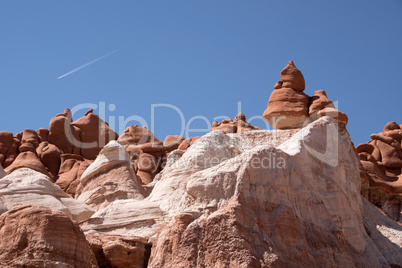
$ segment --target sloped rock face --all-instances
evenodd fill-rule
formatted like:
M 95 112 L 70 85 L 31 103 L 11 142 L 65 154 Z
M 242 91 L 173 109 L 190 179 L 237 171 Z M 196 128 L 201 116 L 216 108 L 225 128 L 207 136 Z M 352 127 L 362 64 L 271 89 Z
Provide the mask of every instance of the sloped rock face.
M 6 176 L 0 179 L 0 214 L 12 209 L 14 205 L 40 205 L 61 211 L 74 220 L 81 221 L 89 218 L 94 212 L 92 209 L 83 203 L 73 199 L 73 198 L 64 192 L 56 185 L 51 182 L 48 177 L 31 169 L 23 168 L 17 170 Z
M 383 133 L 371 134 L 372 140 L 367 143 L 358 145 L 356 148 L 360 161 L 360 165 L 362 181 L 362 194 L 368 198 L 371 202 L 379 207 L 390 217 L 394 220 L 402 223 L 402 150 L 401 146 L 402 136 L 402 129 L 394 122 L 390 122 L 385 125 Z
M 40 206 L 17 206 L 6 213 L 0 216 L 0 235 L 2 238 L 0 241 L 0 262 L 2 267 L 98 267 L 94 256 L 87 240 L 77 224 L 70 220 L 64 213 Z
M 198 266 L 219 267 L 257 267 L 274 265 L 280 267 L 296 264 L 300 266 L 348 266 L 369 263 L 380 264 L 374 259 L 367 260 L 363 253 L 366 247 L 367 239 L 363 224 L 363 210 L 360 195 L 360 180 L 357 160 L 354 154 L 352 144 L 346 132 L 340 133 L 334 124 L 324 118 L 310 125 L 279 146 L 262 145 L 241 154 L 219 164 L 193 173 L 186 179 L 181 176 L 183 196 L 166 204 L 168 197 L 161 199 L 161 208 L 168 208 L 178 214 L 173 222 L 160 232 L 151 254 L 150 267 L 194 267 Z M 160 181 L 166 191 L 168 186 L 172 186 L 172 176 L 166 168 Z M 158 181 L 149 199 L 156 202 L 157 197 L 154 193 L 159 188 Z M 340 145 L 335 149 L 330 147 L 335 143 Z M 272 167 L 274 154 L 277 162 Z M 170 182 L 163 182 L 165 178 L 169 178 Z M 329 151 L 329 155 L 324 155 L 325 150 Z
M 129 199 L 115 201 L 105 208 L 98 211 L 89 219 L 81 223 L 81 227 L 87 235 L 107 235 L 140 237 L 153 244 L 148 267 L 308 267 L 348 267 L 355 266 L 386 267 L 399 261 L 401 256 L 400 230 L 397 225 L 387 224 L 386 231 L 377 229 L 372 223 L 363 224 L 365 218 L 360 190 L 359 163 L 347 131 L 327 117 L 322 117 L 301 130 L 251 131 L 240 134 L 226 134 L 221 131 L 214 131 L 202 137 L 185 152 L 178 154 L 179 150 L 171 151 L 164 170 L 153 180 L 154 187 L 150 195 L 142 200 Z M 375 208 L 367 208 L 379 218 L 384 219 Z M 395 245 L 388 243 L 392 232 Z M 392 253 L 385 252 L 387 247 L 392 247 Z
M 94 209 L 98 210 L 105 207 L 115 200 L 130 199 L 142 200 L 146 194 L 142 187 L 141 182 L 138 180 L 131 164 L 130 158 L 124 147 L 115 141 L 110 141 L 101 151 L 96 159 L 85 171 L 82 175 L 76 193 L 76 199 L 85 203 Z

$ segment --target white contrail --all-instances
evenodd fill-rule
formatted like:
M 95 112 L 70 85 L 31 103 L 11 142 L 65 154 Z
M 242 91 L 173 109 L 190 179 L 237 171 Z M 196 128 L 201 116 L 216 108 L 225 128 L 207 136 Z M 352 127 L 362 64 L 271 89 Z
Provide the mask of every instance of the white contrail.
M 78 67 L 56 78 L 59 79 L 60 79 L 67 76 L 84 68 L 92 64 L 109 56 L 126 47 L 121 47 L 121 48 L 114 50 L 100 57 L 93 60 Z

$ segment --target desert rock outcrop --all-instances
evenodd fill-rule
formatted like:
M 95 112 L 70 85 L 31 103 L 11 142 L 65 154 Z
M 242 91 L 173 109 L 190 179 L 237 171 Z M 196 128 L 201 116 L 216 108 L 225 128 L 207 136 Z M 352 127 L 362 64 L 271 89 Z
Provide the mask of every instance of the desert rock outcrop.
M 142 187 L 141 182 L 138 180 L 131 164 L 130 158 L 125 149 L 125 148 L 116 141 L 111 141 L 103 148 L 96 159 L 85 171 L 80 178 L 80 182 L 77 188 L 75 196 L 76 199 L 85 203 L 96 210 L 102 209 L 115 200 L 130 199 L 142 200 L 146 194 Z
M 2 267 L 90 267 L 98 267 L 96 260 L 86 239 L 78 224 L 67 217 L 64 213 L 41 206 L 26 206 L 17 206 L 0 216 L 0 235 L 2 238 L 0 241 L 0 262 Z
M 388 122 L 384 128 L 382 133 L 374 134 L 370 135 L 372 140 L 367 143 L 358 145 L 356 149 L 359 156 L 363 188 L 361 193 L 365 196 L 374 204 L 381 208 L 386 214 L 396 221 L 402 222 L 402 150 L 401 146 L 402 136 L 402 129 L 394 122 Z
M 292 61 L 290 61 L 280 74 L 281 80 L 277 82 L 269 99 L 267 107 L 263 115 L 263 119 L 276 129 L 287 129 L 300 128 L 307 125 L 310 122 L 324 116 L 329 116 L 336 122 L 340 123 L 346 127 L 349 118 L 343 113 L 337 110 L 332 102 L 328 98 L 324 90 L 317 90 L 312 97 L 310 97 L 302 92 L 305 90 L 305 82 L 302 73 L 297 69 Z
M 293 61 L 290 61 L 286 67 L 281 72 L 281 81 L 278 81 L 269 99 L 267 107 L 263 115 L 264 120 L 270 123 L 275 129 L 285 129 L 300 128 L 308 123 L 308 114 L 309 96 L 303 93 L 305 86 L 304 78 L 300 71 L 294 65 Z
M 162 142 L 153 135 L 146 127 L 142 127 L 134 125 L 127 128 L 117 141 L 125 147 L 131 158 L 132 164 L 137 175 L 141 180 L 143 184 L 147 184 L 151 183 L 156 175 L 162 168 L 163 163 L 162 162 L 166 154 L 166 151 Z
M 0 131 L 0 164 L 5 168 L 7 167 L 14 161 L 17 156 L 19 152 L 18 147 L 19 149 L 20 143 L 21 141 L 14 137 L 12 133 L 7 131 Z
M 257 130 L 262 130 L 258 127 L 254 126 L 250 124 L 246 121 L 246 117 L 243 113 L 239 113 L 235 118 L 233 121 L 229 118 L 225 119 L 220 123 L 216 121 L 213 122 L 212 126 L 211 131 L 218 130 L 222 130 L 225 134 L 232 133 L 243 133 L 248 131 Z
M 64 192 L 56 185 L 50 181 L 48 177 L 36 171 L 26 168 L 22 168 L 14 171 L 10 174 L 0 179 L 0 214 L 12 209 L 13 206 L 18 204 L 25 205 L 40 205 L 61 211 L 74 220 L 81 221 L 89 218 L 94 212 L 90 207 L 79 201 L 75 200 L 69 195 Z

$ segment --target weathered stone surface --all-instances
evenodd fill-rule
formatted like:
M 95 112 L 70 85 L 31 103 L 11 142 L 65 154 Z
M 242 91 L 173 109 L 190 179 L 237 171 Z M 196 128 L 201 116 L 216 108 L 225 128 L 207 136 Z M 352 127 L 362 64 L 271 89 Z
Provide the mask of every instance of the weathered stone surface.
M 75 198 L 80 201 L 85 203 L 97 211 L 109 205 L 112 201 L 123 199 L 130 199 L 143 200 L 145 193 L 140 182 L 137 177 L 132 167 L 130 159 L 124 147 L 116 141 L 111 141 L 103 148 L 94 162 L 85 170 L 80 179 L 80 183 L 76 190 Z
M 26 205 L 22 206 L 17 206 L 0 216 L 0 235 L 2 238 L 0 241 L 0 262 L 2 267 L 98 267 L 96 261 L 89 244 L 79 226 L 64 214 L 64 213 L 41 206 L 33 206 Z
M 347 132 L 337 127 L 327 116 L 314 122 L 280 145 L 273 146 L 269 141 L 254 148 L 244 150 L 241 143 L 229 142 L 235 154 L 225 153 L 226 148 L 219 150 L 209 147 L 201 156 L 198 148 L 198 156 L 204 158 L 211 154 L 220 159 L 226 154 L 231 157 L 215 165 L 205 164 L 191 165 L 190 155 L 197 149 L 193 146 L 177 161 L 163 170 L 149 199 L 175 218 L 160 231 L 152 250 L 149 267 L 254 267 L 269 266 L 288 267 L 297 263 L 297 266 L 331 266 L 335 267 L 364 266 L 386 266 L 392 261 L 375 250 L 376 246 L 366 233 L 363 224 L 363 208 L 360 192 L 360 179 L 357 159 L 354 153 L 354 149 Z M 277 161 L 276 167 L 263 167 L 264 160 L 272 160 L 274 153 Z M 206 135 L 197 142 L 198 147 L 203 144 L 203 138 L 213 139 L 210 135 Z M 219 144 L 230 139 L 221 135 Z M 281 168 L 279 164 L 282 157 L 285 161 L 285 166 Z M 340 146 L 335 150 L 332 146 L 335 142 Z
M 19 153 L 18 149 L 20 145 L 20 140 L 14 138 L 12 133 L 7 131 L 0 131 L 0 164 L 2 164 L 4 168 L 8 167 L 15 159 Z
M 9 174 L 18 169 L 24 168 L 28 168 L 36 171 L 46 175 L 51 181 L 53 176 L 50 174 L 37 155 L 36 152 L 29 151 L 25 151 L 21 153 L 20 153 L 10 166 L 9 166 L 4 170 Z
M 348 121 L 348 117 L 343 113 L 337 110 L 332 102 L 328 98 L 324 90 L 317 90 L 312 97 L 310 97 L 303 93 L 305 86 L 305 82 L 302 74 L 294 65 L 292 61 L 281 71 L 281 77 L 282 81 L 277 82 L 271 95 L 268 102 L 267 108 L 264 112 L 263 119 L 276 129 L 285 129 L 302 128 L 312 121 L 324 116 L 329 116 L 336 122 L 345 127 Z
M 150 252 L 151 244 L 147 242 L 147 240 L 141 237 L 97 234 L 87 234 L 87 238 L 96 257 L 99 266 L 102 267 L 129 268 L 141 268 L 146 267 Z
M 39 138 L 41 142 L 43 142 L 48 141 L 49 131 L 49 130 L 45 128 L 41 128 L 36 131 Z
M 40 141 L 36 131 L 31 129 L 25 129 L 22 133 L 21 146 L 19 147 L 19 151 L 22 152 L 30 151 L 32 152 L 36 152 L 36 148 L 38 147 Z
M 402 222 L 402 150 L 401 146 L 402 136 L 402 129 L 394 122 L 388 122 L 384 128 L 384 132 L 371 135 L 372 140 L 365 144 L 358 145 L 356 149 L 361 163 L 360 168 L 363 188 L 361 193 L 371 202 L 382 209 L 389 217 L 396 221 Z
M 65 109 L 64 113 L 56 115 L 49 123 L 49 130 L 48 141 L 53 144 L 57 146 L 63 153 L 67 153 L 72 154 L 70 153 L 80 154 L 80 150 L 81 144 L 79 129 L 71 125 L 72 121 L 72 117 L 70 109 Z
M 56 184 L 60 186 L 62 190 L 69 194 L 73 197 L 75 196 L 76 189 L 79 183 L 81 176 L 88 167 L 92 162 L 91 160 L 85 160 L 82 156 L 75 154 L 61 154 L 61 164 L 58 175 L 58 179 L 56 180 Z
M 89 218 L 94 212 L 90 207 L 79 201 L 75 200 L 70 196 L 64 192 L 56 185 L 50 181 L 48 177 L 36 171 L 26 168 L 21 168 L 14 171 L 10 174 L 0 179 L 0 214 L 12 209 L 13 206 L 18 204 L 27 205 L 40 205 L 61 211 L 74 220 L 81 221 Z
M 157 204 L 145 199 L 143 200 L 138 200 L 129 199 L 125 200 L 117 200 L 113 202 L 108 206 L 92 215 L 91 218 L 81 223 L 80 225 L 82 229 L 86 234 L 91 233 L 99 233 L 111 235 L 132 236 L 142 237 L 148 240 L 158 232 L 164 223 L 164 218 L 165 214 Z
M 123 134 L 116 140 L 125 147 L 131 158 L 132 164 L 137 175 L 144 185 L 152 182 L 155 176 L 161 169 L 163 165 L 163 160 L 166 154 L 166 150 L 162 142 L 158 139 L 145 127 L 141 127 L 137 125 L 133 125 L 125 129 Z
M 185 138 L 179 135 L 167 135 L 163 143 L 163 145 L 168 153 L 169 153 L 174 150 L 176 150 Z
M 81 154 L 84 158 L 94 160 L 97 156 L 100 151 L 109 141 L 113 140 L 117 140 L 118 136 L 108 125 L 108 124 L 101 119 L 98 115 L 94 114 L 92 108 L 82 117 L 73 122 L 72 125 L 80 130 L 81 150 Z
M 291 88 L 283 88 L 279 89 L 275 89 L 272 93 L 269 99 L 267 107 L 263 115 L 263 119 L 276 129 L 284 129 L 301 128 L 309 123 L 308 118 L 308 112 L 309 96 L 303 93 L 304 92 L 297 91 Z
M 1 164 L 0 165 L 0 179 L 7 175 L 7 174 L 4 170 Z
M 36 152 L 40 160 L 46 168 L 49 173 L 53 176 L 57 176 L 58 175 L 61 162 L 61 158 L 60 157 L 62 152 L 61 151 L 58 147 L 45 141 L 40 143 L 38 147 L 36 148 Z
M 218 130 L 222 130 L 225 134 L 232 133 L 243 133 L 247 131 L 257 130 L 261 130 L 260 128 L 247 123 L 246 118 L 246 117 L 243 113 L 239 113 L 234 119 L 233 121 L 229 118 L 223 120 L 221 123 L 214 121 L 211 128 L 211 131 Z M 183 149 L 185 147 L 182 147 L 182 151 Z
M 297 91 L 302 92 L 305 90 L 305 81 L 303 76 L 299 69 L 294 65 L 293 61 L 289 61 L 288 65 L 281 71 L 280 76 L 282 82 L 282 87 L 291 88 L 292 88 Z
M 335 108 L 335 106 L 332 101 L 329 100 L 325 91 L 323 90 L 318 90 L 314 92 L 314 95 L 310 97 L 309 114 L 310 116 L 327 107 L 334 108 Z

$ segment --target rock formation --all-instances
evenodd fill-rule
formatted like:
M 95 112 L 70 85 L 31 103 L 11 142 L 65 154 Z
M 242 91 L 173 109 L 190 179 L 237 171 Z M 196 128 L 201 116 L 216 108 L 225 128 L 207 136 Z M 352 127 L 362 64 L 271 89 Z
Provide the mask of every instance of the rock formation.
M 162 161 L 166 153 L 163 143 L 152 134 L 146 127 L 142 127 L 134 125 L 127 128 L 117 141 L 125 147 L 131 158 L 131 160 L 137 175 L 141 180 L 143 184 L 148 184 L 152 182 L 155 176 L 162 169 Z
M 221 130 L 225 133 L 243 133 L 248 131 L 257 130 L 261 130 L 260 128 L 247 123 L 246 118 L 246 117 L 243 113 L 239 113 L 235 118 L 233 121 L 229 118 L 225 119 L 220 123 L 216 121 L 213 122 L 211 130 L 213 131 L 216 130 Z
M 10 132 L 4 131 L 0 131 L 0 164 L 5 168 L 9 166 L 15 159 L 19 153 L 18 149 L 20 145 L 20 140 L 14 138 L 12 133 Z
M 382 133 L 370 135 L 372 140 L 367 143 L 358 145 L 356 150 L 359 156 L 363 189 L 362 194 L 368 198 L 371 202 L 379 207 L 389 216 L 396 221 L 402 222 L 402 150 L 401 146 L 402 136 L 402 130 L 399 125 L 394 122 L 390 122 L 386 124 Z
M 168 164 L 156 178 L 154 187 L 150 195 L 143 200 L 119 200 L 100 210 L 80 225 L 87 234 L 94 234 L 142 237 L 153 244 L 149 267 L 233 267 L 290 266 L 293 262 L 303 266 L 385 266 L 398 263 L 402 257 L 399 253 L 402 241 L 392 244 L 384 237 L 393 232 L 400 237 L 402 228 L 393 224 L 382 230 L 373 229 L 369 236 L 363 225 L 364 213 L 360 187 L 359 167 L 354 148 L 346 131 L 340 128 L 328 117 L 323 117 L 300 130 L 282 131 L 280 135 L 275 131 L 252 131 L 239 134 L 226 134 L 221 131 L 214 131 L 202 137 L 179 158 L 174 161 L 169 160 L 176 155 L 172 152 L 168 157 Z M 335 142 L 339 145 L 335 152 L 331 146 Z M 392 248 L 392 255 L 385 252 L 387 247 Z M 381 215 L 375 208 L 367 209 Z M 379 243 L 375 236 L 383 237 Z
M 17 206 L 0 216 L 0 235 L 2 238 L 0 241 L 0 262 L 2 267 L 98 267 L 93 253 L 85 236 L 76 222 L 74 222 L 63 213 L 59 211 L 40 206 L 26 206 Z
M 85 159 L 81 156 L 76 154 L 61 154 L 61 163 L 56 184 L 60 186 L 62 190 L 74 197 L 76 192 L 76 189 L 80 181 L 81 176 L 92 162 L 93 161 Z
M 281 72 L 280 76 L 282 81 L 278 81 L 269 99 L 267 107 L 263 115 L 264 120 L 270 123 L 275 129 L 283 129 L 300 128 L 308 123 L 308 111 L 309 97 L 303 93 L 305 86 L 304 78 L 301 72 L 297 69 L 291 60 L 286 67 Z
M 402 262 L 402 204 L 401 200 L 402 158 L 402 128 L 394 122 L 387 123 L 382 133 L 371 135 L 372 140 L 355 148 L 345 127 L 348 120 L 346 115 L 338 111 L 322 89 L 310 97 L 304 94 L 305 84 L 303 75 L 290 61 L 276 84 L 263 117 L 279 130 L 261 130 L 247 122 L 244 114 L 240 113 L 234 118 L 213 123 L 211 132 L 201 137 L 167 136 L 162 144 L 146 127 L 130 126 L 119 136 L 91 110 L 74 122 L 69 109 L 50 120 L 49 129 L 25 130 L 19 133 L 0 131 L 0 267 L 252 267 L 400 267 Z
M 85 171 L 80 178 L 80 182 L 77 188 L 75 196 L 76 199 L 83 202 L 96 210 L 102 209 L 107 206 L 112 202 L 116 200 L 127 199 L 131 199 L 142 200 L 146 194 L 142 187 L 141 182 L 137 177 L 134 171 L 129 157 L 124 147 L 115 141 L 111 141 L 103 148 L 96 159 Z
M 305 90 L 305 82 L 302 73 L 297 69 L 291 60 L 286 67 L 282 70 L 280 75 L 281 81 L 277 82 L 269 99 L 267 107 L 263 115 L 263 119 L 276 129 L 287 129 L 300 128 L 306 125 L 310 122 L 324 116 L 329 116 L 334 119 L 334 121 L 346 126 L 348 118 L 345 114 L 337 110 L 332 102 L 328 99 L 325 90 L 317 90 L 311 98 L 302 92 Z
M 62 191 L 59 187 L 51 182 L 48 177 L 34 170 L 25 168 L 21 168 L 0 179 L 0 214 L 1 214 L 13 208 L 13 206 L 18 204 L 25 205 L 40 205 L 61 211 L 74 220 L 81 221 L 89 218 L 94 212 L 92 209 L 83 203 L 73 199 L 71 196 Z
M 74 127 L 78 128 L 79 130 L 81 145 L 81 150 L 80 154 L 87 159 L 94 160 L 97 156 L 100 151 L 109 141 L 113 140 L 117 140 L 118 136 L 108 125 L 107 123 L 100 119 L 98 115 L 94 114 L 91 108 L 84 116 L 78 119 L 71 124 Z
M 168 135 L 165 139 L 163 143 L 163 147 L 164 146 L 167 153 L 169 153 L 174 150 L 178 149 L 178 148 L 180 145 L 185 139 L 185 138 L 179 135 Z
M 138 268 L 147 267 L 147 264 L 151 248 L 151 244 L 141 237 L 137 237 L 113 235 L 93 234 L 87 234 L 87 238 L 96 257 L 99 266 L 102 267 L 127 268 Z

